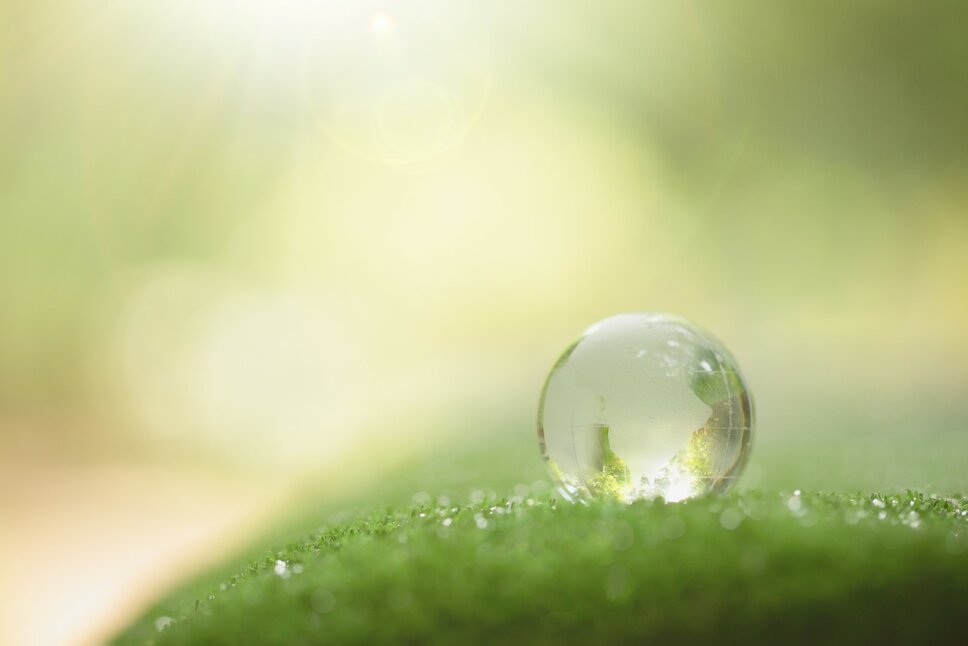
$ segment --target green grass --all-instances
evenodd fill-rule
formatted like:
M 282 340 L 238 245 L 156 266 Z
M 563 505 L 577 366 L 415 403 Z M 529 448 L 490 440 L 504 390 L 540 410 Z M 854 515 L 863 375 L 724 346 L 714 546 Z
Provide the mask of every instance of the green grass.
M 763 641 L 830 642 L 953 643 L 968 640 L 968 499 L 916 493 L 853 495 L 746 492 L 676 504 L 652 503 L 572 505 L 522 486 L 511 497 L 422 504 L 408 504 L 331 518 L 311 531 L 297 532 L 250 561 L 236 561 L 189 584 L 158 603 L 116 640 L 122 644 L 286 644 L 399 642 L 420 643 L 623 643 L 631 640 L 755 643 Z

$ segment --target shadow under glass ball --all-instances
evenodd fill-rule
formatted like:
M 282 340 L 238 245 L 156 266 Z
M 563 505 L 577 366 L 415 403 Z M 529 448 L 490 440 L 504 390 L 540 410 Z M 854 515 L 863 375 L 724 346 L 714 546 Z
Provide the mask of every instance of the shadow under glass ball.
M 680 318 L 662 314 L 634 313 L 615 315 L 591 326 L 556 362 L 544 386 L 539 407 L 538 436 L 541 449 L 562 496 L 572 501 L 611 497 L 629 502 L 639 499 L 660 497 L 672 502 L 714 491 L 723 492 L 733 485 L 742 472 L 750 452 L 753 424 L 751 397 L 734 359 L 720 342 L 700 328 Z

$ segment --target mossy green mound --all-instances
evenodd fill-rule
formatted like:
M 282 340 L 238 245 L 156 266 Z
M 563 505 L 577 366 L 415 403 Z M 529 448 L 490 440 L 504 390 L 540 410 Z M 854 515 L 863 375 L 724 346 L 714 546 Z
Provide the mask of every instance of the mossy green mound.
M 623 643 L 633 640 L 733 643 L 784 642 L 964 642 L 968 637 L 968 498 L 920 495 L 850 495 L 747 492 L 680 503 L 602 503 L 584 506 L 528 496 L 433 506 L 415 505 L 340 518 L 284 543 L 228 574 L 217 573 L 182 589 L 154 607 L 116 641 L 125 644 L 505 643 Z

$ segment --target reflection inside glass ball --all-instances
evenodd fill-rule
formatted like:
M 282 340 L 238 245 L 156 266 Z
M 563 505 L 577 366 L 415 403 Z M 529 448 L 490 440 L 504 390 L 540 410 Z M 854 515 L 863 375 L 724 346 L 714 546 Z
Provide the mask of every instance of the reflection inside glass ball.
M 594 325 L 557 360 L 544 386 L 539 411 L 538 433 L 541 450 L 562 495 L 567 499 L 614 498 L 630 502 L 640 498 L 662 498 L 673 502 L 712 491 L 724 491 L 736 482 L 749 456 L 753 423 L 752 401 L 735 361 L 722 344 L 705 331 L 680 318 L 660 314 L 636 313 L 615 315 Z

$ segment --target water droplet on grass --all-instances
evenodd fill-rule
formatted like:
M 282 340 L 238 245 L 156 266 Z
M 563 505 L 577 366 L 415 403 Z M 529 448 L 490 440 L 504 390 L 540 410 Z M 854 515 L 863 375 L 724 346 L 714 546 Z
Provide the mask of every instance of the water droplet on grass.
M 284 579 L 288 579 L 291 574 L 287 562 L 283 560 L 276 560 L 273 568 L 273 572 L 278 576 Z
M 643 498 L 676 502 L 710 491 L 724 491 L 734 484 L 746 463 L 753 421 L 749 394 L 734 361 L 714 338 L 681 318 L 658 314 L 618 314 L 591 327 L 578 342 L 565 351 L 552 370 L 542 392 L 538 429 L 539 443 L 562 496 L 571 501 L 602 497 L 629 502 Z
M 767 507 L 759 500 L 749 498 L 745 498 L 739 502 L 742 510 L 747 517 L 753 520 L 763 520 L 767 515 Z
M 719 521 L 722 527 L 727 530 L 733 530 L 739 527 L 742 522 L 743 518 L 742 512 L 735 508 L 731 507 L 726 509 L 720 514 Z

